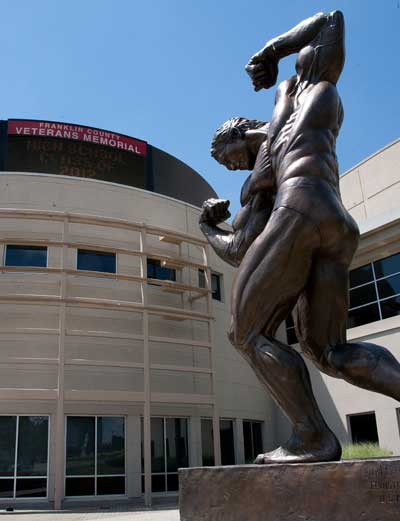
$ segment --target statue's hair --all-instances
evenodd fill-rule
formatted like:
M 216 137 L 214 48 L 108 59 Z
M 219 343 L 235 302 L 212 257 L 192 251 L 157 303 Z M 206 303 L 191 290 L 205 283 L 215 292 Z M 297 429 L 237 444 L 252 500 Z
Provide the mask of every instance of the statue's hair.
M 221 155 L 225 146 L 236 139 L 244 138 L 246 131 L 261 128 L 265 126 L 267 122 L 262 122 L 254 119 L 250 119 L 239 117 L 234 117 L 224 123 L 216 130 L 211 143 L 211 154 L 218 162 L 218 159 Z

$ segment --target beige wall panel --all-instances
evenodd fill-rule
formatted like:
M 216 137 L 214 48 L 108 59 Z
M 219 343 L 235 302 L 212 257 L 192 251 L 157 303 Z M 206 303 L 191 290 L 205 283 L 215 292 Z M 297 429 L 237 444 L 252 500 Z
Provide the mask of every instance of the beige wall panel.
M 66 324 L 67 330 L 99 331 L 140 335 L 143 331 L 142 326 L 142 314 L 137 312 L 113 310 L 97 308 L 90 308 L 67 306 Z
M 102 277 L 86 276 L 82 273 L 78 275 L 69 275 L 67 283 L 67 297 L 79 297 L 104 299 L 140 303 L 142 299 L 140 283 L 128 280 L 120 280 Z
M 3 266 L 5 263 L 5 244 L 0 244 L 0 266 Z
M 400 142 L 398 142 L 390 146 L 389 146 L 368 159 L 359 166 L 360 173 L 365 191 L 365 196 L 369 198 L 394 184 L 399 182 L 398 161 L 400 150 Z
M 182 339 L 190 339 L 208 342 L 208 324 L 204 322 L 192 320 L 185 320 L 165 319 L 157 315 L 149 315 L 149 335 L 154 336 Z
M 14 294 L 27 295 L 51 295 L 55 296 L 60 294 L 60 274 L 44 273 L 30 273 L 28 271 L 20 273 L 10 272 L 2 274 L 0 280 L 0 295 L 10 295 Z
M 0 400 L 0 414 L 6 414 L 15 415 L 19 414 L 40 415 L 46 415 L 50 416 L 55 414 L 56 410 L 56 401 L 41 401 L 37 400 L 33 403 L 30 401 L 4 400 Z
M 151 370 L 151 392 L 168 393 L 176 393 L 184 395 L 185 394 L 211 394 L 211 380 L 210 375 L 189 373 L 173 371 L 167 371 Z
M 43 335 L 21 334 L 0 334 L 0 361 L 3 362 L 10 358 L 47 358 L 54 359 L 58 357 L 58 335 Z
M 146 243 L 147 241 L 147 247 L 148 257 L 151 258 L 151 254 L 157 254 L 164 255 L 176 258 L 180 257 L 179 256 L 179 245 L 166 241 L 160 241 L 160 235 L 155 235 L 148 233 Z
M 368 199 L 368 217 L 372 218 L 380 214 L 394 210 L 399 208 L 400 192 L 400 182 L 391 186 L 385 190 L 376 194 L 372 196 Z M 399 175 L 397 171 L 397 176 Z
M 173 307 L 183 309 L 183 298 L 181 293 L 173 293 L 166 291 L 163 287 L 159 286 L 152 285 L 148 285 L 148 304 L 169 307 Z
M 138 256 L 126 254 L 118 253 L 117 258 L 117 273 L 125 275 L 141 277 L 140 261 L 140 257 Z
M 143 405 L 141 404 L 122 403 L 114 402 L 112 404 L 105 402 L 88 402 L 66 401 L 64 407 L 64 413 L 68 415 L 118 415 L 125 416 L 130 415 L 135 416 L 139 416 L 143 414 Z
M 48 259 L 47 266 L 51 268 L 61 268 L 62 266 L 62 260 L 63 248 L 59 246 L 49 246 L 48 249 Z
M 84 245 L 98 246 L 101 252 L 101 247 L 114 248 L 124 248 L 132 250 L 139 250 L 140 246 L 140 237 L 138 231 L 125 228 L 111 227 L 107 226 L 87 224 L 71 222 L 69 223 L 68 234 L 69 240 Z
M 76 366 L 66 365 L 65 370 L 65 390 L 114 391 L 135 391 L 139 392 L 143 391 L 143 370 L 131 368 L 99 367 L 83 366 Z
M 38 364 L 26 364 L 22 365 L 12 364 L 0 365 L 0 388 L 5 389 L 9 388 L 22 389 L 53 389 L 57 387 L 57 381 L 58 375 L 57 366 L 42 366 Z
M 0 329 L 27 328 L 36 328 L 57 329 L 59 320 L 59 309 L 57 304 L 50 305 L 38 303 L 36 304 L 26 304 L 0 303 Z
M 163 404 L 151 403 L 151 416 L 183 417 L 189 418 L 191 416 L 206 416 L 208 417 L 212 415 L 211 408 L 206 406 L 199 406 L 184 404 Z
M 210 364 L 209 357 L 209 350 L 210 349 L 177 344 L 151 342 L 149 343 L 150 353 L 150 360 L 152 364 L 176 365 L 177 366 L 196 367 L 209 368 Z
M 18 244 L 23 242 L 24 240 L 28 241 L 47 239 L 45 240 L 62 241 L 63 223 L 55 220 L 40 221 L 42 220 L 34 220 L 27 218 L 2 218 L 0 224 L 1 238 L 7 240 L 7 239 L 18 239 Z M 27 208 L 32 208 L 32 205 L 27 205 Z M 2 203 L 0 207 L 5 207 Z M 14 242 L 11 240 L 10 244 Z
M 111 362 L 120 362 L 143 363 L 143 342 L 138 340 L 128 339 L 97 337 L 82 337 L 73 335 L 65 337 L 65 356 L 67 360 L 76 359 Z
M 345 206 L 348 210 L 353 208 L 363 203 L 364 202 L 364 198 L 362 190 L 361 183 L 359 176 L 359 171 L 360 170 L 356 169 L 340 177 L 340 188 L 343 202 Z

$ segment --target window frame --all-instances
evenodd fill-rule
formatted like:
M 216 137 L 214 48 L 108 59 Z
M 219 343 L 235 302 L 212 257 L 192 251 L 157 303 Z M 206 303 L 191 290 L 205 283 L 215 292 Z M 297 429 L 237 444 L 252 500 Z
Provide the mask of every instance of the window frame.
M 220 273 L 216 273 L 218 272 L 211 271 L 211 278 L 210 282 L 211 296 L 212 300 L 214 300 L 218 302 L 224 302 L 223 293 L 223 275 Z M 220 298 L 216 298 L 213 293 L 215 293 L 212 288 L 212 283 L 213 277 L 216 277 L 218 281 L 218 294 Z
M 50 464 L 50 454 L 51 418 L 50 414 L 38 414 L 34 413 L 24 414 L 9 414 L 1 413 L 0 417 L 15 417 L 16 419 L 15 441 L 14 460 L 14 472 L 12 476 L 8 476 L 0 477 L 0 480 L 13 480 L 13 497 L 2 497 L 1 500 L 7 501 L 12 500 L 25 501 L 23 502 L 34 501 L 43 501 L 49 499 L 49 486 Z M 19 417 L 47 417 L 47 453 L 46 476 L 18 476 L 18 453 L 19 439 L 18 441 L 19 433 Z M 46 479 L 46 495 L 38 497 L 20 496 L 16 496 L 17 480 L 20 479 Z
M 176 496 L 179 492 L 179 488 L 173 491 L 168 491 L 168 475 L 178 475 L 178 472 L 168 472 L 167 457 L 167 447 L 166 443 L 167 439 L 166 434 L 166 419 L 177 419 L 186 421 L 186 433 L 187 447 L 188 469 L 191 465 L 190 458 L 190 417 L 186 416 L 160 415 L 152 415 L 150 419 L 163 419 L 163 442 L 164 464 L 165 472 L 151 472 L 151 485 L 153 476 L 164 476 L 165 489 L 163 493 L 162 491 L 155 492 L 151 490 L 152 497 Z M 145 478 L 144 465 L 144 417 L 141 415 L 141 458 L 143 462 L 143 472 L 141 471 L 141 479 L 143 483 Z M 142 486 L 142 496 L 144 496 L 144 486 Z
M 118 256 L 116 252 L 110 252 L 87 248 L 77 248 L 76 251 L 76 270 L 80 272 L 89 272 L 104 273 L 112 275 L 118 273 Z M 82 252 L 91 252 L 95 254 L 106 255 L 114 255 L 115 261 L 115 271 L 111 272 L 112 271 L 106 271 L 91 269 L 87 269 L 79 268 L 78 265 L 79 258 L 79 254 L 80 250 Z
M 178 272 L 177 274 L 178 270 L 175 268 L 170 268 L 166 266 L 161 266 L 161 261 L 162 260 L 147 256 L 146 261 L 146 277 L 147 279 L 156 280 L 163 280 L 171 282 L 178 282 L 178 276 L 177 278 Z M 149 262 L 155 264 L 155 271 L 158 267 L 162 269 L 169 270 L 174 276 L 174 278 L 164 278 L 150 277 L 149 274 Z M 157 285 L 156 283 L 150 282 L 148 280 L 148 284 L 153 285 Z
M 365 411 L 361 412 L 353 413 L 346 414 L 346 417 L 347 429 L 351 443 L 361 443 L 359 442 L 354 442 L 353 439 L 353 433 L 351 427 L 351 417 L 362 416 L 373 415 L 375 419 L 375 422 L 377 434 L 377 442 L 375 443 L 379 444 L 380 442 L 379 437 L 378 424 L 376 416 L 376 411 L 374 410 L 368 410 L 370 411 Z M 372 442 L 367 442 L 370 443 L 374 443 Z
M 48 266 L 49 252 L 49 248 L 46 244 L 46 246 L 33 245 L 25 244 L 5 244 L 4 246 L 3 259 L 3 266 L 6 267 L 13 267 L 18 268 L 25 269 L 29 270 L 29 268 L 47 268 Z M 21 249 L 25 247 L 28 248 L 45 249 L 46 249 L 46 255 L 45 264 L 44 266 L 40 266 L 24 265 L 18 266 L 7 264 L 6 259 L 7 261 L 7 250 L 9 246 L 13 247 L 16 246 L 21 248 Z
M 64 500 L 87 500 L 103 498 L 122 498 L 128 496 L 127 485 L 127 439 L 126 435 L 127 425 L 127 415 L 122 415 L 100 414 L 96 415 L 90 414 L 66 414 L 64 420 L 64 466 L 63 470 L 64 484 Z M 82 475 L 66 475 L 67 457 L 67 438 L 68 418 L 70 417 L 95 418 L 94 447 L 94 474 Z M 124 432 L 124 474 L 97 474 L 97 418 L 123 418 Z M 90 495 L 66 496 L 66 482 L 67 478 L 94 478 L 94 494 Z M 122 494 L 97 494 L 97 479 L 100 477 L 124 477 L 124 488 L 125 492 Z
M 264 422 L 261 420 L 256 420 L 244 419 L 242 420 L 243 428 L 243 447 L 245 463 L 246 465 L 246 455 L 244 435 L 244 424 L 249 422 L 250 426 L 251 441 L 252 455 L 253 453 L 252 460 L 254 461 L 256 457 L 257 457 L 259 453 L 256 453 L 254 441 L 254 424 L 256 424 L 260 425 L 261 431 L 261 450 L 265 450 L 262 448 L 264 447 L 263 426 Z

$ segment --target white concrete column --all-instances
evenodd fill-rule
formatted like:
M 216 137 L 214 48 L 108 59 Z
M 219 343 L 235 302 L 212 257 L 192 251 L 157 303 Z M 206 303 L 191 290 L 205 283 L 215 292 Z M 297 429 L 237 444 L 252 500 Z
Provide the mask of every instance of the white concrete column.
M 235 464 L 245 464 L 244 448 L 243 427 L 243 419 L 237 419 L 233 421 L 234 425 L 234 438 L 235 460 Z
M 129 498 L 141 496 L 142 492 L 141 487 L 141 424 L 140 417 L 131 415 L 126 418 L 125 440 L 127 449 L 126 451 L 127 459 L 126 463 L 127 475 L 127 493 Z
M 400 455 L 400 445 L 399 422 L 394 401 L 393 406 L 382 408 L 384 407 L 379 408 L 375 411 L 378 434 L 379 442 L 380 447 L 387 449 L 393 452 L 393 455 Z
M 191 416 L 189 422 L 189 464 L 191 467 L 202 466 L 201 440 L 201 419 L 196 416 Z

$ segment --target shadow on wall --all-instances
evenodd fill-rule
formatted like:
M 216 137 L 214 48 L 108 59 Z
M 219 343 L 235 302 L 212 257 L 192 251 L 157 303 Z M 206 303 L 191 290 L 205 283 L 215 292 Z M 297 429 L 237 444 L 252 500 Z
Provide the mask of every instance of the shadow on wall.
M 315 396 L 322 413 L 328 425 L 338 438 L 342 445 L 351 442 L 349 435 L 333 400 L 319 371 L 306 362 L 310 375 Z M 276 408 L 275 421 L 276 445 L 282 444 L 290 437 L 292 430 L 290 422 L 278 407 Z
M 309 367 L 312 384 L 317 402 L 328 425 L 338 438 L 341 444 L 352 442 L 342 419 L 339 414 L 336 406 L 319 371 L 312 367 Z

